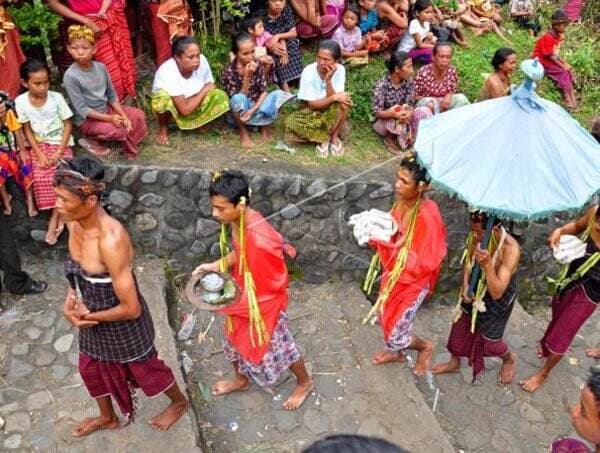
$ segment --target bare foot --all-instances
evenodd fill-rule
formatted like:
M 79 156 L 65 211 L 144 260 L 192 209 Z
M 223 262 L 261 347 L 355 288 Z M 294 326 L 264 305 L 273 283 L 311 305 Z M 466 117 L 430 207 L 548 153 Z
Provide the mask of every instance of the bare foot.
M 49 229 L 46 234 L 45 238 L 45 242 L 50 245 L 54 245 L 56 244 L 58 240 L 57 235 L 57 230 L 53 229 Z
M 250 136 L 247 131 L 242 131 L 244 132 L 240 132 L 240 142 L 242 147 L 246 149 L 249 149 L 254 148 L 254 144 L 250 137 Z
M 86 436 L 95 431 L 105 429 L 115 429 L 119 427 L 119 422 L 117 418 L 91 417 L 93 418 L 86 418 L 80 422 L 77 426 L 72 432 L 72 437 L 81 437 Z
M 388 136 L 385 136 L 383 140 L 385 145 L 389 152 L 393 154 L 397 154 L 401 152 L 402 151 L 400 147 L 398 145 L 395 139 L 392 138 Z
M 156 135 L 155 140 L 155 141 L 158 145 L 165 146 L 169 145 L 168 134 L 169 133 L 165 130 L 164 132 L 160 132 Z
M 517 355 L 511 352 L 508 359 L 504 359 L 499 374 L 499 379 L 502 384 L 507 384 L 511 383 L 514 377 L 515 372 L 515 368 Z
M 536 356 L 541 359 L 543 358 L 543 351 L 541 343 L 538 343 L 536 347 Z
M 452 357 L 450 361 L 443 363 L 435 364 L 432 368 L 432 375 L 451 373 L 455 373 L 459 372 L 460 368 L 460 360 L 456 357 Z
M 261 135 L 263 142 L 268 142 L 272 141 L 273 137 L 272 130 L 270 126 L 264 126 L 262 127 L 261 128 Z
M 386 350 L 378 351 L 373 357 L 372 362 L 373 365 L 378 365 L 391 362 L 405 362 L 407 357 L 401 352 L 394 352 Z
M 10 216 L 12 213 L 12 195 L 8 195 L 5 199 L 4 202 L 4 206 L 3 213 L 8 216 Z
M 600 359 L 600 348 L 588 348 L 590 349 L 586 349 L 586 355 L 591 358 Z
M 28 212 L 28 216 L 30 217 L 34 217 L 38 215 L 39 213 L 35 207 L 34 208 L 33 203 L 29 204 L 29 202 L 27 208 Z
M 165 410 L 155 417 L 149 420 L 149 424 L 154 428 L 158 430 L 165 431 L 169 429 L 173 424 L 177 422 L 182 415 L 187 411 L 189 404 L 186 400 L 179 402 L 172 402 Z
M 290 411 L 298 409 L 304 402 L 314 387 L 314 384 L 312 380 L 311 380 L 303 384 L 298 384 L 288 398 L 282 405 L 284 409 Z
M 414 372 L 417 376 L 421 376 L 425 375 L 430 366 L 432 354 L 433 354 L 433 343 L 425 340 L 425 347 L 418 353 L 415 364 Z
M 526 391 L 532 393 L 536 391 L 543 384 L 548 376 L 539 371 L 533 375 L 529 378 L 520 382 L 521 387 Z
M 234 378 L 236 379 L 219 381 L 213 385 L 212 390 L 212 396 L 218 396 L 223 395 L 237 391 L 243 391 L 248 389 L 250 384 L 248 379 L 245 377 L 242 378 L 238 377 Z

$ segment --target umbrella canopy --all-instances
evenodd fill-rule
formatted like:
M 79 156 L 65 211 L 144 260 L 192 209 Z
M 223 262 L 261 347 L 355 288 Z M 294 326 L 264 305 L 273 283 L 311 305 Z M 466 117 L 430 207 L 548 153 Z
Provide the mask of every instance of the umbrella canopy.
M 415 148 L 419 161 L 428 171 L 435 186 L 463 200 L 471 207 L 501 218 L 516 220 L 533 220 L 546 217 L 554 212 L 581 209 L 600 189 L 600 146 L 592 136 L 559 105 L 539 97 L 532 90 L 533 81 L 527 80 L 513 95 L 477 103 L 446 112 L 420 122 Z

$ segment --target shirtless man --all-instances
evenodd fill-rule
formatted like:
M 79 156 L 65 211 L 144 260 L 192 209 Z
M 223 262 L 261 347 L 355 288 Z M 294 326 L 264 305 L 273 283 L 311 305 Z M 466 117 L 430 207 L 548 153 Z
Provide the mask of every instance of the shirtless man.
M 463 275 L 461 315 L 459 319 L 452 325 L 447 347 L 452 356 L 449 362 L 433 365 L 432 374 L 458 372 L 460 368 L 460 357 L 466 357 L 473 368 L 473 382 L 484 369 L 484 357 L 500 357 L 503 361 L 498 378 L 502 384 L 508 384 L 514 379 L 516 354 L 510 351 L 503 339 L 504 331 L 516 299 L 516 280 L 515 275 L 520 257 L 520 249 L 516 240 L 496 221 L 492 231 L 492 253 L 479 247 L 484 235 L 488 216 L 481 212 L 473 212 L 470 219 L 472 240 L 467 251 Z M 475 298 L 468 293 L 472 258 L 481 266 L 483 279 L 487 288 L 481 296 L 487 311 L 478 312 L 474 332 L 471 331 L 471 315 Z
M 132 420 L 134 413 L 132 387 L 140 387 L 149 398 L 165 393 L 170 399 L 172 404 L 148 422 L 157 430 L 168 430 L 187 410 L 188 402 L 180 390 L 170 369 L 158 358 L 154 343 L 154 329 L 150 312 L 140 292 L 132 269 L 134 253 L 128 233 L 117 220 L 109 216 L 100 204 L 100 197 L 105 188 L 103 167 L 91 157 L 81 157 L 68 162 L 62 162 L 55 174 L 56 209 L 66 221 L 69 232 L 69 258 L 64 265 L 70 285 L 64 305 L 64 317 L 79 330 L 79 368 L 80 374 L 91 396 L 96 399 L 101 415 L 80 422 L 71 434 L 77 438 L 101 429 L 115 429 L 120 425 L 112 404 L 112 398 L 117 402 L 123 414 Z

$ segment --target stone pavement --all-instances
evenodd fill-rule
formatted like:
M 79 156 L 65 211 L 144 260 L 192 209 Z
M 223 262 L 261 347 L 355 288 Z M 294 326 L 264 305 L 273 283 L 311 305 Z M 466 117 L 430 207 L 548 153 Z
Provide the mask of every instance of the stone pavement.
M 193 412 L 189 411 L 169 432 L 157 432 L 146 422 L 169 402 L 164 396 L 151 400 L 139 395 L 140 406 L 136 422 L 119 430 L 97 432 L 84 439 L 74 439 L 70 434 L 77 420 L 96 414 L 96 404 L 88 395 L 77 371 L 78 358 L 76 332 L 62 317 L 62 306 L 66 292 L 66 281 L 63 276 L 62 261 L 41 261 L 25 258 L 25 269 L 37 278 L 43 278 L 50 282 L 50 289 L 41 296 L 14 297 L 1 294 L 7 309 L 0 317 L 0 415 L 5 423 L 0 433 L 0 451 L 83 452 L 200 452 L 196 436 L 196 423 Z M 181 385 L 182 380 L 173 338 L 167 319 L 163 294 L 164 280 L 161 262 L 139 261 L 137 271 L 139 281 L 153 315 L 157 332 L 156 345 L 161 355 L 176 374 Z
M 543 334 L 549 319 L 550 309 L 540 311 L 534 316 L 527 314 L 518 304 L 513 311 L 505 337 L 512 350 L 518 354 L 516 377 L 512 384 L 505 386 L 496 381 L 501 363 L 500 359 L 486 359 L 486 371 L 482 379 L 471 386 L 472 375 L 470 367 L 463 361 L 460 374 L 435 376 L 434 385 L 441 388 L 436 415 L 445 432 L 449 434 L 454 446 L 467 452 L 490 452 L 532 453 L 545 452 L 553 440 L 567 435 L 577 437 L 571 426 L 566 406 L 578 402 L 580 389 L 595 361 L 585 356 L 585 347 L 600 345 L 600 321 L 597 315 L 590 318 L 574 342 L 572 349 L 555 369 L 548 381 L 533 395 L 522 390 L 517 382 L 530 376 L 539 366 L 541 362 L 536 355 L 536 344 Z M 415 332 L 436 342 L 437 361 L 447 361 L 449 357 L 445 347 L 450 328 L 451 312 L 454 304 L 439 299 L 426 305 L 418 312 Z
M 207 395 L 211 384 L 231 373 L 231 366 L 224 358 L 222 352 L 222 318 L 217 317 L 204 342 L 198 346 L 197 336 L 210 322 L 207 312 L 198 312 L 197 326 L 188 344 L 180 343 L 192 359 L 194 367 L 188 377 L 188 385 L 194 394 L 194 401 L 205 440 L 214 453 L 245 452 L 296 452 L 326 434 L 339 433 L 355 433 L 379 436 L 393 441 L 415 452 L 452 452 L 453 448 L 415 385 L 415 379 L 408 367 L 396 364 L 376 367 L 370 364 L 371 355 L 382 346 L 379 326 L 362 326 L 361 319 L 366 314 L 368 304 L 354 283 L 343 283 L 339 281 L 316 286 L 297 282 L 291 284 L 291 301 L 289 306 L 290 328 L 315 379 L 315 391 L 297 412 L 289 412 L 282 409 L 281 405 L 293 388 L 295 381 L 291 374 L 271 395 L 254 385 L 247 391 L 216 398 Z M 185 312 L 191 311 L 191 305 L 179 303 L 179 308 Z

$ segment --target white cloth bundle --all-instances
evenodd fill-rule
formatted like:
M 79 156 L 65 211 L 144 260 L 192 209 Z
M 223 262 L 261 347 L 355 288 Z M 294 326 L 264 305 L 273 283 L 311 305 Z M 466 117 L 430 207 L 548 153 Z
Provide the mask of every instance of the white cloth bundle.
M 375 209 L 371 209 L 357 214 L 352 215 L 347 223 L 353 227 L 353 233 L 355 238 L 360 246 L 366 245 L 370 239 L 375 239 L 385 241 L 389 241 L 391 237 L 397 232 L 397 226 L 391 214 L 386 212 Z
M 560 263 L 564 265 L 584 256 L 586 251 L 586 242 L 581 241 L 578 237 L 571 235 L 561 235 L 558 245 L 553 248 L 553 254 L 555 259 Z

